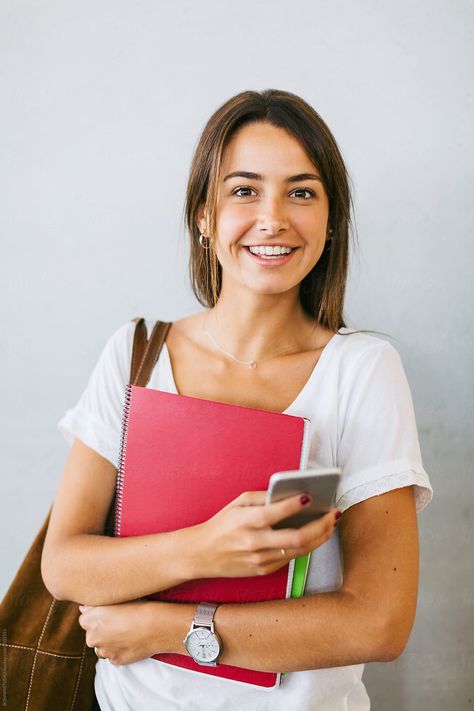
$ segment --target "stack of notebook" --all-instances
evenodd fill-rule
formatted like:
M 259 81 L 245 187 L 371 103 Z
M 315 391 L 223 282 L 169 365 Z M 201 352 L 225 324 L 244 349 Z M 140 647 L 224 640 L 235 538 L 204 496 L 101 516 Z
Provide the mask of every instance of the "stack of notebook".
M 305 469 L 307 464 L 310 422 L 306 418 L 169 393 L 129 384 L 126 389 L 117 485 L 115 535 L 124 537 L 169 531 L 195 525 L 207 520 L 244 491 L 267 489 L 270 476 L 277 471 Z M 290 562 L 275 572 L 264 576 L 233 578 L 219 578 L 192 580 L 148 597 L 163 601 L 224 602 L 241 603 L 296 597 L 303 595 L 309 555 Z M 281 674 L 264 672 L 223 664 L 213 667 L 201 666 L 185 654 L 156 654 L 153 659 L 190 670 L 271 689 L 281 683 Z

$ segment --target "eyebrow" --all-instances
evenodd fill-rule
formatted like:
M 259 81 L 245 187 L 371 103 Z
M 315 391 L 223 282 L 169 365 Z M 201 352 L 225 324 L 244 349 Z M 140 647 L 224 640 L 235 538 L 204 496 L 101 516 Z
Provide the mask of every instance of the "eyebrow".
M 259 174 L 251 172 L 245 171 L 234 171 L 227 175 L 223 180 L 225 181 L 233 177 L 241 177 L 245 178 L 259 181 L 263 181 L 263 176 Z M 319 175 L 312 173 L 301 173 L 301 174 L 290 176 L 287 180 L 288 183 L 298 182 L 306 180 L 316 180 L 322 183 L 322 179 Z

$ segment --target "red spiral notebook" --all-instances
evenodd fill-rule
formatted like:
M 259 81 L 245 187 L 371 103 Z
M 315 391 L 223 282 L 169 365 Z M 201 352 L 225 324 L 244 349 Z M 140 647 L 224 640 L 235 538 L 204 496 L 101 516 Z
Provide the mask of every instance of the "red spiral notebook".
M 271 474 L 277 471 L 305 469 L 308 457 L 310 423 L 307 418 L 206 400 L 128 384 L 126 389 L 117 480 L 115 535 L 124 537 L 169 531 L 195 525 L 207 520 L 245 490 L 266 490 Z M 264 576 L 191 580 L 148 597 L 165 601 L 240 603 L 287 598 L 291 595 L 295 560 L 277 571 Z M 281 683 L 281 674 L 258 671 L 225 664 L 214 667 L 201 666 L 185 654 L 155 654 L 153 659 L 189 670 L 271 689 Z M 307 567 L 310 557 L 304 557 L 304 561 Z

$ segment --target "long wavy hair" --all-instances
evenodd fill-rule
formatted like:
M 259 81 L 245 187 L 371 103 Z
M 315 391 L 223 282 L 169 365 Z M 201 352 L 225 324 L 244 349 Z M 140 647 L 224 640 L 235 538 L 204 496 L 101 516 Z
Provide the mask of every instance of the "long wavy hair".
M 302 307 L 321 327 L 336 331 L 345 326 L 343 310 L 349 259 L 349 234 L 352 204 L 350 181 L 341 153 L 331 132 L 316 110 L 294 93 L 272 89 L 261 91 L 244 91 L 230 98 L 212 114 L 202 132 L 193 155 L 188 181 L 184 210 L 184 217 L 190 240 L 189 274 L 193 291 L 200 304 L 212 308 L 218 301 L 222 280 L 222 269 L 210 238 L 207 250 L 199 244 L 200 232 L 197 221 L 198 210 L 205 204 L 208 215 L 208 237 L 216 234 L 216 208 L 223 153 L 226 146 L 237 131 L 245 125 L 254 122 L 265 122 L 287 130 L 296 138 L 320 173 L 329 202 L 328 224 L 333 234 L 317 263 L 301 282 L 299 294 Z

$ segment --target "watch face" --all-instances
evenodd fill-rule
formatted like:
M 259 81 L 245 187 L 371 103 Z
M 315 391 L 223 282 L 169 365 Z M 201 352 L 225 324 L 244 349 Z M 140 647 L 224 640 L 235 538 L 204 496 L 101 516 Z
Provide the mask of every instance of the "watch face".
M 186 647 L 188 651 L 194 659 L 204 662 L 211 662 L 216 660 L 220 652 L 220 646 L 215 634 L 206 628 L 198 627 L 187 635 L 186 640 Z

